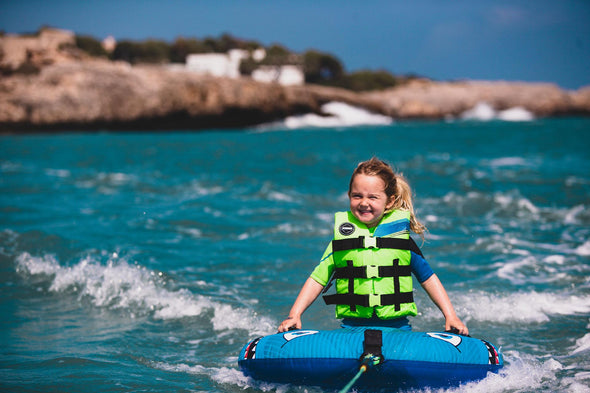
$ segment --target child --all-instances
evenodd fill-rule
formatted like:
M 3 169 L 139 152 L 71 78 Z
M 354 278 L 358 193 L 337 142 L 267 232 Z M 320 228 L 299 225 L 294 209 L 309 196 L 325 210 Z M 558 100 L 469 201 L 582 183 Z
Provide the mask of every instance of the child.
M 409 185 L 401 174 L 395 174 L 390 166 L 376 157 L 359 164 L 351 176 L 348 194 L 350 201 L 350 211 L 335 214 L 334 239 L 328 246 L 321 261 L 304 284 L 290 311 L 289 316 L 278 327 L 278 332 L 284 332 L 292 328 L 302 328 L 301 315 L 322 292 L 326 292 L 335 280 L 336 294 L 324 296 L 325 304 L 336 304 L 336 318 L 343 318 L 342 326 L 386 326 L 411 330 L 407 317 L 418 315 L 413 299 L 411 273 L 413 273 L 432 300 L 442 312 L 445 318 L 445 330 L 468 336 L 468 329 L 458 317 L 442 284 L 430 267 L 409 235 L 410 230 L 423 236 L 425 228 L 415 217 Z

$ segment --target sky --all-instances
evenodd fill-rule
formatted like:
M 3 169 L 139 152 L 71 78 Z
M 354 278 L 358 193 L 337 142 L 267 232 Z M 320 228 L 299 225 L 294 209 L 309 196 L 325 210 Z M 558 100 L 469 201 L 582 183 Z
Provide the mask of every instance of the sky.
M 161 0 L 0 0 L 0 29 L 7 33 L 36 32 L 42 25 L 71 30 L 80 35 L 90 35 L 100 40 L 110 35 L 119 40 L 128 39 L 141 41 L 150 38 L 172 42 L 178 37 L 193 38 L 218 37 L 226 32 L 238 38 L 257 41 L 264 45 L 281 44 L 292 51 L 300 53 L 313 49 L 333 55 L 341 61 L 347 72 L 384 69 L 398 75 L 414 74 L 442 81 L 457 80 L 498 80 L 554 83 L 566 89 L 576 89 L 590 84 L 590 0 L 374 0 L 258 0 Z

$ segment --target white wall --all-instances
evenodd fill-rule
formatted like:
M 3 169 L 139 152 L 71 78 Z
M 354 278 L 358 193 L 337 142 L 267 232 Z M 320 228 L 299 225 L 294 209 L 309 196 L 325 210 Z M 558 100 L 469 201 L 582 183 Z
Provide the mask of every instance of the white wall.
M 253 71 L 252 78 L 257 81 L 269 83 L 276 82 L 282 85 L 300 85 L 304 84 L 304 74 L 300 67 L 292 65 L 285 65 L 283 66 L 262 66 Z
M 226 77 L 235 78 L 239 77 L 239 61 L 237 61 L 226 54 L 214 53 L 208 53 L 204 54 L 191 54 L 187 56 L 186 62 L 186 66 L 189 71 L 220 77 Z
M 239 67 L 242 60 L 247 59 L 250 55 L 248 51 L 236 49 L 232 49 L 226 54 L 215 53 L 197 54 L 191 54 L 187 56 L 186 63 L 187 70 L 203 74 L 207 74 L 218 77 L 223 77 L 236 78 L 240 77 Z M 275 82 L 284 85 L 300 85 L 304 84 L 304 75 L 301 67 L 293 65 L 285 65 L 283 66 L 262 66 L 253 71 L 252 78 L 257 81 L 269 83 Z M 265 51 L 262 49 L 254 52 L 253 57 L 258 61 L 265 56 Z

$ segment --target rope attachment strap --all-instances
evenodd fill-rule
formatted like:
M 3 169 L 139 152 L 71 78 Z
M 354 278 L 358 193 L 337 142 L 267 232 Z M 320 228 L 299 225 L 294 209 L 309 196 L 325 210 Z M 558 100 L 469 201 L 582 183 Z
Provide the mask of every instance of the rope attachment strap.
M 368 366 L 378 366 L 384 361 L 384 357 L 382 353 L 382 330 L 368 329 L 364 331 L 364 341 L 363 345 L 364 349 L 364 353 L 362 354 L 360 359 L 362 363 L 369 362 Z
M 339 393 L 347 393 L 352 387 L 364 372 L 365 372 L 371 367 L 376 367 L 383 363 L 384 359 L 382 352 L 382 331 L 380 330 L 368 329 L 364 331 L 363 353 L 360 358 L 361 364 L 357 373 L 352 379 Z

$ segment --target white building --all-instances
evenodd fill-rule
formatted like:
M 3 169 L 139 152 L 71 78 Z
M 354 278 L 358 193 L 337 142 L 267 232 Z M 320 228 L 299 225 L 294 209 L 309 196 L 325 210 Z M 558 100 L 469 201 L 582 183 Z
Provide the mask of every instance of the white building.
M 253 61 L 262 61 L 266 56 L 266 52 L 263 48 L 259 48 L 251 53 L 245 50 L 235 49 L 230 50 L 227 54 L 217 53 L 193 54 L 188 55 L 186 61 L 186 69 L 190 71 L 219 77 L 236 78 L 240 77 L 240 62 L 252 56 Z M 284 65 L 282 66 L 261 66 L 252 72 L 251 78 L 257 81 L 269 83 L 275 82 L 284 85 L 300 85 L 304 84 L 304 74 L 301 67 L 293 65 Z
M 239 67 L 242 60 L 249 58 L 249 52 L 244 50 L 232 49 L 227 54 L 217 53 L 191 54 L 186 57 L 186 66 L 188 70 L 199 73 L 212 75 L 218 77 L 238 78 L 240 75 Z
M 293 65 L 284 65 L 282 66 L 261 66 L 252 72 L 252 78 L 257 81 L 269 83 L 275 82 L 284 85 L 303 85 L 305 80 L 304 74 L 301 67 Z
M 187 56 L 186 63 L 187 70 L 202 74 L 207 74 L 219 77 L 233 77 L 234 73 L 230 64 L 229 58 L 226 54 L 214 53 L 208 53 L 204 54 L 191 54 Z
M 262 61 L 266 56 L 266 50 L 263 48 L 258 48 L 252 52 L 252 59 L 258 62 Z
M 110 53 L 114 51 L 117 43 L 115 38 L 111 35 L 110 35 L 103 39 L 102 43 L 101 43 L 106 52 Z

